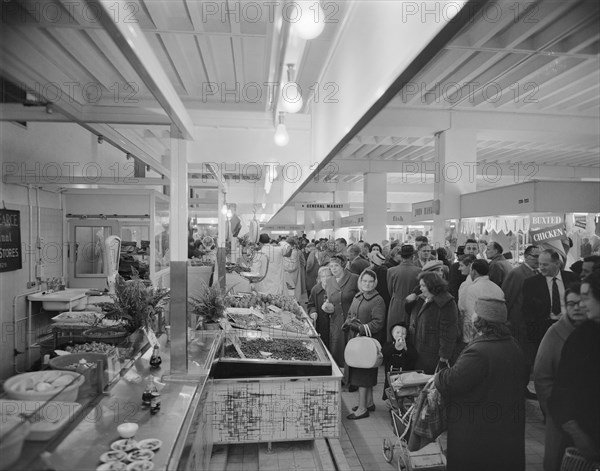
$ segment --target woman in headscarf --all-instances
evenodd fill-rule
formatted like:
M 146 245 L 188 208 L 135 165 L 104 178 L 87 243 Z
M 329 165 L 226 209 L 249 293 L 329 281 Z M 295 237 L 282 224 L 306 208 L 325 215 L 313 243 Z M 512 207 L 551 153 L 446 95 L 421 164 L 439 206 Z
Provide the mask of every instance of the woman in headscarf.
M 358 291 L 358 275 L 351 273 L 344 268 L 347 261 L 345 256 L 338 254 L 331 257 L 328 264 L 333 276 L 328 279 L 326 283 L 326 294 L 331 307 L 324 310 L 328 313 L 331 309 L 330 322 L 330 351 L 333 357 L 340 368 L 344 368 L 344 353 L 346 342 L 346 333 L 342 331 L 342 327 L 346 319 L 353 300 Z
M 362 336 L 378 337 L 379 333 L 384 329 L 385 317 L 385 302 L 376 290 L 377 282 L 377 276 L 373 270 L 367 268 L 362 271 L 358 279 L 359 294 L 356 294 L 350 307 L 348 318 L 343 327 L 349 331 L 349 337 Z M 349 384 L 358 387 L 359 397 L 358 404 L 347 418 L 353 420 L 369 417 L 369 411 L 375 411 L 375 406 L 373 400 L 373 388 L 377 383 L 378 368 L 362 368 L 348 367 Z

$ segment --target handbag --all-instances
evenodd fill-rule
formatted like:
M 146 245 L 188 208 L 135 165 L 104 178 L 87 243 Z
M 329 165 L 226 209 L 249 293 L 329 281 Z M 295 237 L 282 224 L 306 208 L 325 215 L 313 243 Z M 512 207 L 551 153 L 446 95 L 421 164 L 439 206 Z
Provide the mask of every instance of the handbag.
M 377 368 L 383 363 L 383 357 L 381 349 L 381 344 L 375 339 L 371 337 L 371 333 L 368 325 L 364 324 L 367 336 L 358 336 L 349 340 L 345 348 L 344 355 L 345 363 L 350 367 L 366 369 Z

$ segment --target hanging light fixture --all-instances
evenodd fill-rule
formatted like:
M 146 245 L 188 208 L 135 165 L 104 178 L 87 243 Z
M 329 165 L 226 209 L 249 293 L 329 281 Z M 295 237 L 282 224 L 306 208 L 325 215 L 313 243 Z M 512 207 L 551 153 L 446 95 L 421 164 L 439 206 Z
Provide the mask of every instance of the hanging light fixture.
M 281 96 L 281 105 L 284 110 L 289 113 L 296 113 L 301 110 L 303 104 L 303 100 L 300 87 L 297 82 L 294 81 L 294 64 L 287 64 L 288 69 L 287 72 L 287 83 L 282 84 L 280 92 Z
M 295 33 L 301 38 L 307 40 L 313 39 L 321 34 L 325 26 L 325 16 L 319 0 L 298 0 L 294 3 L 299 7 L 298 20 L 293 25 Z
M 284 113 L 280 111 L 279 116 L 279 122 L 277 125 L 274 137 L 274 141 L 276 145 L 282 147 L 286 146 L 289 142 L 289 135 L 287 131 L 286 127 L 284 123 Z

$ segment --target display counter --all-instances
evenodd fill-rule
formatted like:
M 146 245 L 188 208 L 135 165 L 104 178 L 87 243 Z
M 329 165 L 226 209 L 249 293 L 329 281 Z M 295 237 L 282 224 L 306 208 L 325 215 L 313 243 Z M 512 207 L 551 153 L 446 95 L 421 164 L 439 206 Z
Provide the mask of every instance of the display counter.
M 148 366 L 152 350 L 146 350 L 106 393 L 92 398 L 77 398 L 82 405 L 79 414 L 71 419 L 71 423 L 49 440 L 41 442 L 26 441 L 19 460 L 10 469 L 26 471 L 51 469 L 59 470 L 95 470 L 101 463 L 100 456 L 111 450 L 111 444 L 120 438 L 116 428 L 120 423 L 133 422 L 140 426 L 134 440 L 153 438 L 163 441 L 161 447 L 157 450 L 153 459 L 155 469 L 178 469 L 182 463 L 190 469 L 205 469 L 210 459 L 210 435 L 203 432 L 210 429 L 209 417 L 204 409 L 207 391 L 205 387 L 208 376 L 206 366 L 211 364 L 212 342 L 218 342 L 221 338 L 215 334 L 205 336 L 206 348 L 196 349 L 191 357 L 195 370 L 194 376 L 188 380 L 168 381 L 160 392 L 160 410 L 154 414 L 141 401 L 149 374 L 159 378 L 169 374 L 170 358 L 166 337 L 160 338 L 162 363 L 160 368 L 153 369 Z M 51 453 L 44 462 L 39 456 L 44 452 Z M 202 433 L 195 433 L 196 428 Z
M 312 361 L 291 359 L 282 360 L 266 355 L 271 352 L 262 351 L 263 358 L 233 358 L 227 351 L 225 334 L 220 348 L 218 361 L 212 365 L 210 385 L 213 409 L 212 432 L 212 442 L 218 444 L 247 443 L 335 438 L 339 438 L 341 423 L 341 380 L 343 375 L 328 351 L 324 347 L 320 338 L 287 337 L 289 341 L 305 344 L 304 348 L 315 353 Z M 238 335 L 244 338 L 261 334 L 241 331 Z M 286 340 L 285 334 L 273 340 Z M 269 347 L 261 346 L 264 351 Z
M 169 346 L 165 335 L 160 338 L 162 363 L 158 369 L 149 366 L 152 349 L 145 350 L 104 394 L 78 400 L 83 406 L 68 425 L 47 441 L 39 442 L 26 441 L 21 457 L 11 470 L 96 470 L 101 464 L 100 457 L 111 449 L 111 444 L 120 439 L 117 426 L 127 421 L 140 425 L 134 440 L 157 439 L 163 442 L 152 459 L 156 470 L 189 470 L 208 469 L 213 444 L 307 440 L 338 437 L 341 425 L 341 372 L 319 338 L 293 336 L 293 342 L 305 342 L 316 359 L 302 362 L 268 359 L 248 377 L 239 373 L 248 362 L 261 363 L 260 359 L 234 358 L 224 352 L 232 336 L 267 335 L 259 332 L 250 335 L 247 331 L 234 329 L 227 331 L 191 331 L 188 338 L 188 370 L 186 375 L 171 376 Z M 159 395 L 160 409 L 155 414 L 141 400 L 149 375 L 162 379 L 164 386 Z

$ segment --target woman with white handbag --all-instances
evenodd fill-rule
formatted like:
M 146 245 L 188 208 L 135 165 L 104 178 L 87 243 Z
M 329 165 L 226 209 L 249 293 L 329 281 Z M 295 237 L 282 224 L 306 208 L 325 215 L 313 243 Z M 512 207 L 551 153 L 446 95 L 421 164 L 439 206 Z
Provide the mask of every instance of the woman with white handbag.
M 347 417 L 350 421 L 369 417 L 369 411 L 375 411 L 375 406 L 373 400 L 373 387 L 377 384 L 378 368 L 382 361 L 381 346 L 375 338 L 383 331 L 385 320 L 385 301 L 376 290 L 377 278 L 375 272 L 367 268 L 360 275 L 358 281 L 359 292 L 354 298 L 350 308 L 348 318 L 344 324 L 343 329 L 349 331 L 350 337 L 360 337 L 361 343 L 354 338 L 349 340 L 345 353 L 345 360 L 348 368 L 349 384 L 358 387 L 359 397 L 359 403 Z

